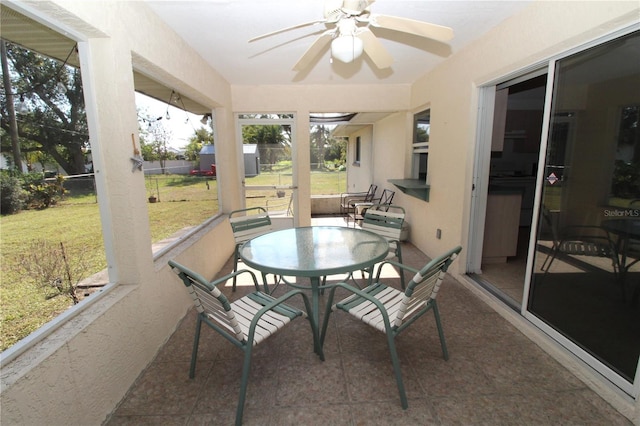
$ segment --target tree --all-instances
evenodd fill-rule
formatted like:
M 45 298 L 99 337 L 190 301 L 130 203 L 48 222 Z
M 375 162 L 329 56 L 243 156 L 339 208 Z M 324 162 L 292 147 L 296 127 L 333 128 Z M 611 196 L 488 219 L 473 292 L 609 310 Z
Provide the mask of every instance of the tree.
M 325 148 L 328 144 L 330 131 L 325 125 L 316 125 L 312 127 L 310 135 L 311 155 L 311 164 L 316 163 L 316 168 L 321 171 L 324 168 L 325 156 Z
M 80 70 L 66 65 L 29 50 L 7 43 L 7 56 L 11 77 L 14 97 L 20 99 L 20 103 L 27 106 L 27 112 L 17 112 L 18 133 L 22 153 L 40 152 L 50 156 L 69 175 L 85 173 L 85 153 L 89 145 L 89 141 Z M 11 127 L 8 118 L 8 97 L 4 90 L 1 99 L 2 119 L 2 129 L 9 133 Z M 11 151 L 9 138 L 3 138 L 0 149 L 4 152 Z
M 214 136 L 212 131 L 208 129 L 204 128 L 200 128 L 194 131 L 194 135 L 190 138 L 189 142 L 186 146 L 182 147 L 185 153 L 185 157 L 187 160 L 196 162 L 199 158 L 199 155 L 203 145 L 214 145 Z
M 10 76 L 8 64 L 6 42 L 0 40 L 0 58 L 2 67 L 3 79 L 3 84 L 5 89 L 6 103 L 7 118 L 11 143 L 11 147 L 15 169 L 20 173 L 24 172 L 22 162 L 22 158 L 19 140 L 16 115 L 14 105 L 13 89 Z
M 261 159 L 263 164 L 265 164 L 270 168 L 284 157 L 291 146 L 291 127 L 288 125 L 244 125 L 242 128 L 243 143 L 253 144 L 257 144 Z
M 165 172 L 165 168 L 166 160 L 174 158 L 174 154 L 167 150 L 167 144 L 172 140 L 172 132 L 164 127 L 162 121 L 157 120 L 153 121 L 148 121 L 149 124 L 146 130 L 142 130 L 140 138 L 141 152 L 144 160 L 151 161 L 159 161 L 163 175 Z

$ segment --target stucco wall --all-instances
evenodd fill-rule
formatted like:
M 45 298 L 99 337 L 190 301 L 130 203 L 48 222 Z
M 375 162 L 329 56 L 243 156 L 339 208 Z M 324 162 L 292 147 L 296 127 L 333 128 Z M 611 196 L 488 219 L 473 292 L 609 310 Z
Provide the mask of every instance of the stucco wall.
M 347 192 L 354 193 L 367 191 L 374 180 L 373 172 L 374 168 L 373 161 L 374 148 L 373 141 L 373 126 L 368 126 L 350 135 L 348 140 L 347 157 Z M 356 163 L 357 141 L 360 137 L 360 161 Z M 379 189 L 376 195 L 378 196 L 382 189 Z

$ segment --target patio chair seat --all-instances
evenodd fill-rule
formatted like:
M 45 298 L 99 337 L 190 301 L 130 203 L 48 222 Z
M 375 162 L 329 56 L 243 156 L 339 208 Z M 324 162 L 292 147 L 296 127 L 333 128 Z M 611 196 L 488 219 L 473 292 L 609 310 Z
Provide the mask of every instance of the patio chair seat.
M 331 289 L 327 302 L 327 308 L 323 323 L 320 340 L 321 347 L 325 339 L 329 319 L 332 312 L 339 309 L 348 313 L 386 335 L 401 402 L 403 409 L 409 407 L 403 383 L 399 361 L 395 344 L 395 339 L 400 333 L 428 311 L 433 311 L 444 359 L 448 360 L 448 353 L 436 299 L 446 272 L 449 266 L 463 248 L 459 246 L 432 260 L 420 270 L 392 261 L 383 262 L 379 266 L 374 283 L 361 290 L 341 282 Z M 403 292 L 380 282 L 380 272 L 385 263 L 390 263 L 397 267 L 411 271 L 415 274 Z M 352 294 L 338 303 L 333 303 L 334 294 L 337 287 L 347 291 Z
M 252 348 L 261 343 L 297 318 L 305 318 L 309 320 L 314 338 L 314 351 L 324 360 L 322 349 L 317 340 L 317 326 L 314 322 L 309 301 L 306 295 L 300 290 L 291 291 L 277 299 L 261 291 L 254 273 L 247 270 L 237 271 L 210 282 L 197 273 L 172 260 L 168 264 L 182 281 L 192 298 L 198 313 L 189 373 L 190 378 L 195 378 L 196 363 L 202 324 L 206 324 L 244 352 L 244 357 L 239 398 L 236 414 L 236 424 L 241 426 L 251 361 Z M 256 291 L 231 303 L 216 286 L 244 272 L 251 275 Z M 304 300 L 305 312 L 283 302 L 298 295 Z

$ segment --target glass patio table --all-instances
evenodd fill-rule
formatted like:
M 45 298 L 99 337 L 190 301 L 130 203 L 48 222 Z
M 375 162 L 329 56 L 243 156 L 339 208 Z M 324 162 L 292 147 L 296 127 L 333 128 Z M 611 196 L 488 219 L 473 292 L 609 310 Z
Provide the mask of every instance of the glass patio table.
M 252 239 L 240 247 L 239 254 L 245 264 L 262 272 L 263 276 L 269 274 L 309 278 L 312 298 L 312 314 L 317 325 L 319 317 L 319 298 L 321 289 L 329 286 L 321 285 L 321 278 L 330 275 L 348 273 L 370 267 L 384 259 L 389 251 L 387 239 L 369 231 L 345 227 L 313 226 L 287 229 L 267 233 Z M 298 284 L 287 283 L 297 288 L 310 288 Z

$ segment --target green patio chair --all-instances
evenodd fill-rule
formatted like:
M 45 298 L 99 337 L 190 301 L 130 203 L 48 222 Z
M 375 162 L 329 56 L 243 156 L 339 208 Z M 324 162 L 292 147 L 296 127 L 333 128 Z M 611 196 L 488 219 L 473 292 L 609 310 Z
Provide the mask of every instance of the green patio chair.
M 314 338 L 314 351 L 324 360 L 322 349 L 317 340 L 317 326 L 314 322 L 308 297 L 300 290 L 293 290 L 276 299 L 261 290 L 253 272 L 246 270 L 237 271 L 210 282 L 197 273 L 172 260 L 168 262 L 172 269 L 184 283 L 194 301 L 198 313 L 189 372 L 189 377 L 194 378 L 195 374 L 197 355 L 202 324 L 204 323 L 219 333 L 233 344 L 244 351 L 244 357 L 239 398 L 236 414 L 236 425 L 241 425 L 248 381 L 253 347 L 259 344 L 297 318 L 305 318 L 309 320 Z M 231 303 L 216 286 L 241 273 L 249 273 L 252 277 L 256 291 Z M 297 294 L 301 296 L 304 302 L 306 312 L 283 303 Z
M 377 185 L 371 184 L 367 192 L 343 193 L 341 195 L 340 208 L 340 212 L 343 217 L 348 221 L 349 217 L 355 210 L 355 204 L 358 203 L 368 202 L 372 202 L 375 196 L 377 189 Z
M 402 263 L 402 259 L 401 244 L 400 240 L 405 216 L 405 210 L 399 206 L 375 204 L 371 206 L 365 213 L 363 218 L 362 229 L 368 230 L 386 238 L 389 244 L 389 252 L 385 260 L 397 258 L 397 262 Z M 403 270 L 398 270 L 403 291 L 405 288 L 405 283 Z
M 444 359 L 448 361 L 448 353 L 437 304 L 436 298 L 447 270 L 449 266 L 461 251 L 459 246 L 432 260 L 420 270 L 392 261 L 387 261 L 380 264 L 374 283 L 361 290 L 344 283 L 337 284 L 330 291 L 327 303 L 327 307 L 321 332 L 320 345 L 323 345 L 330 315 L 334 310 L 339 309 L 347 312 L 365 323 L 386 334 L 390 354 L 403 409 L 407 408 L 408 404 L 401 373 L 400 365 L 395 345 L 395 338 L 404 330 L 425 313 L 432 310 L 434 314 Z M 399 268 L 408 270 L 415 274 L 403 292 L 379 282 L 380 271 L 385 263 L 390 263 Z M 337 303 L 333 303 L 334 295 L 336 288 L 340 288 L 354 294 Z
M 239 253 L 239 249 L 242 244 L 251 239 L 260 235 L 264 234 L 273 230 L 272 222 L 265 208 L 261 207 L 254 207 L 232 211 L 229 215 L 229 220 L 233 233 L 235 241 L 234 262 L 233 272 L 238 271 L 238 263 L 240 259 Z M 268 289 L 267 277 L 263 275 L 265 291 L 269 292 Z M 236 292 L 236 278 L 234 275 L 232 290 Z M 276 276 L 274 291 L 280 281 Z
M 384 189 L 381 194 L 379 198 L 375 198 L 367 202 L 358 202 L 354 204 L 354 209 L 353 213 L 348 216 L 353 219 L 355 228 L 357 224 L 361 226 L 367 210 L 374 205 L 378 205 L 380 209 L 388 209 L 389 206 L 391 206 L 395 193 L 395 191 Z

